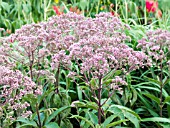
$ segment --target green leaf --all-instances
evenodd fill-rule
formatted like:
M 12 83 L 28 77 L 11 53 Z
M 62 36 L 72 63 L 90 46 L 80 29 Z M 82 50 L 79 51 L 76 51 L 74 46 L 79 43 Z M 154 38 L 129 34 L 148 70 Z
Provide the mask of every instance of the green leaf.
M 126 118 L 124 116 L 121 109 L 117 107 L 111 105 L 107 111 L 108 111 L 115 114 L 116 115 L 122 120 Z
M 167 96 L 163 102 L 163 104 L 168 103 L 166 102 L 170 102 L 170 96 Z
M 105 102 L 105 104 L 102 106 L 102 108 L 104 111 L 107 111 L 107 109 L 110 107 L 110 105 L 112 104 L 112 101 L 110 97 L 108 100 L 107 98 L 101 99 L 101 104 L 103 104 Z M 96 108 L 98 108 L 97 105 Z M 107 100 L 107 101 L 106 100 Z M 105 101 L 106 101 L 106 102 Z
M 130 113 L 132 114 L 140 120 L 140 119 L 139 115 L 132 110 L 124 106 L 118 105 L 112 105 L 109 107 L 116 107 L 120 109 L 121 110 L 125 110 Z
M 51 123 L 45 125 L 43 128 L 60 128 L 57 123 L 53 122 L 49 122 Z
M 90 118 L 90 119 L 93 123 L 93 124 L 97 125 L 98 123 L 98 118 L 94 113 L 90 112 L 88 112 L 88 114 Z
M 111 71 L 105 76 L 104 77 L 102 80 L 102 81 L 106 81 L 108 79 L 112 79 L 114 75 L 115 76 L 119 76 L 122 72 L 121 70 L 115 70 L 117 71 L 113 70 Z
M 169 83 L 170 82 L 170 78 L 169 80 L 166 76 L 163 81 L 163 86 Z
M 168 116 L 170 119 L 170 105 L 167 105 Z
M 96 81 L 93 77 L 90 82 L 90 86 L 92 86 L 92 88 L 97 88 L 97 86 Z
M 77 87 L 77 91 L 79 100 L 82 101 L 82 91 L 78 85 Z
M 27 128 L 31 127 L 33 125 L 27 124 L 22 124 L 24 125 L 20 125 L 15 128 Z M 38 128 L 38 126 L 36 127 L 35 125 L 34 128 Z M 29 126 L 30 127 L 28 127 L 28 126 Z
M 146 108 L 150 113 L 152 116 L 159 116 L 152 108 L 152 107 L 149 103 L 145 97 L 142 97 L 144 96 L 140 94 L 142 93 L 138 93 L 138 96 L 143 103 L 146 107 Z
M 54 104 L 56 104 L 57 106 L 58 108 L 61 103 L 62 102 L 60 97 L 59 94 L 54 94 L 54 96 L 53 100 Z
M 145 122 L 149 122 L 147 121 L 156 122 L 161 122 L 170 123 L 170 119 L 166 118 L 158 117 L 154 117 L 150 118 L 144 118 L 140 121 Z
M 21 117 L 20 117 L 15 121 L 21 122 L 26 124 L 23 125 L 27 126 L 25 125 L 30 126 L 37 127 L 37 125 L 35 121 L 29 121 L 28 119 Z M 22 127 L 20 126 L 18 127 L 16 128 L 18 128 Z
M 167 11 L 170 9 L 170 7 L 169 0 L 161 0 L 160 2 L 160 6 L 162 10 Z
M 138 84 L 132 85 L 136 88 L 139 88 L 143 86 L 144 85 L 149 85 L 151 83 L 149 82 L 143 82 Z M 134 78 L 134 77 L 133 76 L 133 78 Z
M 80 123 L 80 127 L 87 128 L 91 127 L 90 126 L 90 124 L 83 120 L 81 120 Z M 82 111 L 86 112 L 85 113 L 85 115 L 83 117 L 90 121 L 89 118 L 88 114 L 87 113 L 88 110 L 86 109 Z M 76 119 L 77 119 L 77 118 L 76 117 Z
M 2 8 L 8 12 L 9 14 L 10 9 L 10 5 L 6 2 L 1 2 L 1 4 Z
M 125 120 L 121 120 L 111 123 L 106 126 L 106 128 L 109 128 L 119 124 L 123 122 L 129 121 L 126 119 Z
M 10 29 L 12 28 L 10 20 L 6 19 L 5 18 L 3 22 L 7 28 Z
M 136 90 L 132 88 L 133 97 L 130 103 L 131 105 L 132 106 L 133 106 L 137 99 L 137 91 Z
M 45 114 L 44 113 L 40 113 L 39 115 L 41 120 L 41 125 L 42 125 L 45 119 Z M 36 115 L 34 119 L 35 119 L 36 122 L 38 122 L 38 116 Z
M 121 70 L 117 70 L 114 72 L 114 76 L 118 76 L 123 72 Z
M 55 111 L 50 115 L 45 123 L 46 124 L 47 124 L 60 113 L 65 110 L 71 107 L 69 106 L 66 106 L 62 107 Z
M 77 101 L 73 101 L 72 104 L 73 105 L 80 107 L 85 107 L 87 105 L 83 102 Z
M 37 98 L 33 95 L 32 94 L 28 94 L 28 95 L 24 97 L 24 100 L 28 101 L 30 103 L 31 107 L 34 112 L 36 111 L 36 107 L 35 107 L 37 102 Z
M 98 107 L 96 103 L 94 102 L 87 102 L 86 105 L 87 108 L 90 108 L 94 110 L 98 110 Z
M 132 85 L 131 84 L 132 79 L 130 74 L 126 75 L 126 78 L 128 85 Z
M 113 80 L 111 79 L 106 80 L 103 84 L 105 84 L 107 86 L 111 84 Z
M 66 13 L 70 12 L 69 11 L 64 2 L 61 3 L 63 4 L 65 11 L 66 9 Z
M 160 89 L 158 88 L 145 86 L 138 87 L 141 89 L 146 89 L 150 90 L 154 91 L 152 90 L 159 92 L 160 92 Z M 163 90 L 163 94 L 166 98 L 168 95 L 168 94 L 165 90 L 164 88 Z
M 84 11 L 87 6 L 88 2 L 85 0 L 81 0 L 79 3 L 80 8 Z
M 66 119 L 61 120 L 60 127 L 63 128 L 73 128 L 73 126 L 69 119 L 68 119 L 64 118 Z
M 95 128 L 93 124 L 91 123 L 93 122 L 91 122 L 87 119 L 81 116 L 77 115 L 73 115 L 69 118 L 79 118 L 86 122 L 87 123 L 91 126 L 93 127 L 91 128 Z
M 118 115 L 112 115 L 107 118 L 106 119 L 102 124 L 104 128 L 107 126 L 105 125 L 108 125 L 111 121 L 112 123 L 112 120 L 116 118 Z
M 55 89 L 56 88 L 52 88 L 49 90 L 44 92 L 38 99 L 38 103 L 40 104 L 45 97 L 48 96 L 49 96 L 50 92 L 51 94 Z M 50 98 L 51 98 L 51 97 L 50 96 Z
M 144 78 L 145 78 L 149 81 L 155 83 L 159 85 L 161 85 L 161 82 L 158 80 L 157 80 L 144 76 Z
M 27 4 L 22 4 L 24 12 L 26 12 L 28 15 L 31 10 L 30 6 Z
M 164 128 L 170 128 L 170 124 L 161 124 L 160 122 L 160 125 Z
M 129 3 L 128 1 L 128 9 L 129 7 L 132 12 L 136 12 L 137 10 L 136 3 L 130 1 Z
M 145 93 L 141 93 L 146 96 L 152 100 L 154 100 L 159 106 L 160 102 L 160 99 L 151 94 Z
M 98 124 L 94 126 L 96 127 L 94 128 L 104 128 L 100 125 Z
M 126 111 L 124 113 L 125 117 L 129 119 L 135 126 L 135 128 L 140 128 L 139 123 L 139 121 L 137 117 L 130 113 Z

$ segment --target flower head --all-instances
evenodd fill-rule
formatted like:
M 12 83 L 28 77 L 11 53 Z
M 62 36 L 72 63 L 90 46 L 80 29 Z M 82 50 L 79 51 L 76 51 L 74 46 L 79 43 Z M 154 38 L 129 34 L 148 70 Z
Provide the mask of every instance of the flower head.
M 147 32 L 147 36 L 140 40 L 139 41 L 139 45 L 138 43 L 137 47 L 142 49 L 142 51 L 146 53 L 151 58 L 153 62 L 159 61 L 163 59 L 166 59 L 167 54 L 167 50 L 165 49 L 170 49 L 170 32 L 165 30 L 158 29 L 156 30 L 152 30 Z
M 146 0 L 146 8 L 148 12 L 154 12 L 152 13 L 156 12 L 156 11 L 158 8 L 158 2 L 156 0 L 156 2 L 153 0 Z
M 0 83 L 1 87 L 0 94 L 0 102 L 1 106 L 6 107 L 6 109 L 11 110 L 11 109 L 15 111 L 18 110 L 25 112 L 23 111 L 27 110 L 25 109 L 31 105 L 27 102 L 23 100 L 24 97 L 30 94 L 36 97 L 36 96 L 40 94 L 39 88 L 41 87 L 37 87 L 35 83 L 29 77 L 25 76 L 19 71 L 18 70 L 14 71 L 9 68 L 10 67 L 0 66 Z M 37 92 L 38 90 L 39 94 L 36 94 L 36 90 Z M 20 116 L 22 115 L 17 115 Z
M 57 15 L 61 15 L 63 13 L 61 12 L 60 12 L 59 8 L 57 6 L 53 6 L 53 9 Z

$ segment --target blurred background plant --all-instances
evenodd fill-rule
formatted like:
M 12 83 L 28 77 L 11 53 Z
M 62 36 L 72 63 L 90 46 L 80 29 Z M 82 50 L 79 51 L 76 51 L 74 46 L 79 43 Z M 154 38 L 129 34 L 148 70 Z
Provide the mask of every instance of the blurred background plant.
M 165 28 L 167 28 L 170 23 L 170 17 L 169 19 L 170 11 L 170 1 L 168 0 L 0 0 L 0 28 L 5 28 L 6 32 L 3 33 L 4 35 L 9 34 L 14 31 L 14 30 L 19 28 L 24 24 L 35 22 L 35 23 L 46 20 L 51 16 L 56 14 L 59 15 L 63 13 L 67 13 L 69 11 L 75 12 L 79 14 L 82 14 L 86 16 L 94 17 L 94 15 L 99 13 L 100 12 L 110 12 L 115 16 L 117 16 L 127 23 L 135 25 L 136 24 L 155 24 L 155 26 L 159 26 Z
M 36 23 L 47 19 L 48 17 L 53 15 L 54 13 L 52 8 L 51 8 L 53 1 L 51 0 L 0 0 L 0 27 L 6 28 L 7 29 L 13 32 L 14 30 L 19 28 L 24 24 L 28 24 L 34 22 Z

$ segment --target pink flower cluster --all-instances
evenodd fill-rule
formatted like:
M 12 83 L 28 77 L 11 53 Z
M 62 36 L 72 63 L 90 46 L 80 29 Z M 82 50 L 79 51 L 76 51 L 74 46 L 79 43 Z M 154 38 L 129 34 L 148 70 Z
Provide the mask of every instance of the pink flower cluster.
M 22 26 L 22 28 L 17 30 L 16 31 L 14 34 L 12 34 L 8 37 L 2 39 L 1 42 L 2 44 L 0 48 L 0 61 L 4 62 L 1 64 L 6 65 L 12 67 L 16 67 L 16 63 L 19 63 L 23 65 L 21 66 L 27 66 L 29 69 L 28 76 L 32 77 L 31 78 L 31 79 L 36 78 L 36 81 L 38 81 L 39 77 L 43 75 L 45 78 L 45 76 L 48 77 L 49 73 L 48 69 L 49 61 L 46 57 L 50 55 L 50 52 L 48 48 L 47 47 L 47 43 L 49 36 L 52 36 L 47 32 L 46 31 L 46 23 L 42 22 L 38 24 L 36 24 L 34 23 Z M 43 70 L 48 74 L 42 74 L 42 70 L 40 65 L 44 65 Z M 51 74 L 49 77 L 53 77 Z M 13 66 L 11 65 L 12 63 L 13 65 Z M 41 84 L 40 81 L 39 84 Z M 34 68 L 37 67 L 39 68 Z M 5 63 L 4 61 L 5 59 Z
M 41 22 L 43 23 L 37 24 L 34 23 L 22 26 L 22 28 L 17 30 L 16 31 L 15 33 L 10 35 L 9 37 L 3 38 L 2 42 L 4 47 L 1 47 L 1 50 L 7 55 L 8 52 L 9 54 L 9 50 L 12 54 L 14 54 L 13 58 L 17 61 L 19 60 L 20 61 L 27 64 L 28 60 L 34 61 L 32 60 L 37 61 L 38 56 L 40 58 L 41 58 L 45 56 L 48 51 L 47 49 L 41 49 L 42 47 L 46 47 L 46 43 L 43 43 L 48 39 L 44 38 L 48 36 L 43 34 L 47 34 L 45 31 L 44 26 L 45 28 L 45 23 Z M 18 56 L 14 56 L 16 55 L 18 55 Z
M 112 82 L 111 87 L 112 88 L 115 90 L 118 89 L 120 92 L 121 90 L 121 88 L 119 88 L 119 85 L 127 85 L 126 81 L 124 80 L 119 76 L 115 76 L 114 80 L 113 78 L 112 80 L 111 84 Z
M 84 74 L 89 80 L 91 76 L 95 77 L 103 76 L 112 70 L 116 70 L 120 69 L 127 72 L 130 70 L 131 71 L 143 66 L 148 62 L 148 57 L 144 53 L 139 51 L 135 51 L 131 48 L 126 45 L 125 42 L 131 39 L 125 35 L 124 30 L 129 28 L 128 26 L 123 24 L 117 17 L 113 17 L 110 13 L 101 13 L 95 16 L 97 18 L 84 18 L 80 15 L 78 15 L 70 21 L 68 20 L 72 13 L 62 15 L 63 24 L 56 24 L 56 31 L 60 27 L 61 34 L 57 35 L 59 37 L 58 41 L 55 37 L 56 42 L 55 45 L 59 43 L 60 45 L 59 49 L 65 49 L 65 51 L 61 50 L 53 56 L 53 67 L 57 67 L 60 63 L 69 65 L 70 61 L 76 61 L 79 66 L 81 70 L 81 74 Z M 60 22 L 57 17 L 52 17 L 49 22 Z M 69 54 L 66 54 L 67 49 L 69 52 Z M 69 17 L 66 20 L 65 17 Z M 75 74 L 74 72 L 70 74 Z M 67 38 L 67 40 L 63 39 Z
M 146 35 L 146 37 L 145 37 L 139 41 L 139 43 L 137 47 L 142 49 L 142 51 L 146 53 L 152 60 L 154 62 L 161 61 L 163 59 L 165 60 L 169 51 L 170 51 L 170 32 L 165 30 L 157 29 L 159 30 L 149 31 Z
M 113 17 L 111 13 L 101 13 L 95 16 L 97 18 L 85 18 L 84 16 L 73 13 L 69 13 L 58 16 L 55 16 L 50 18 L 47 22 L 42 25 L 43 30 L 38 32 L 45 44 L 44 49 L 47 49 L 49 54 L 52 56 L 52 62 L 50 62 L 51 68 L 54 70 L 58 69 L 59 66 L 62 66 L 71 71 L 68 76 L 73 78 L 78 75 L 83 75 L 87 84 L 93 78 L 103 77 L 112 71 L 121 70 L 125 73 L 128 73 L 133 70 L 137 69 L 146 65 L 151 65 L 149 59 L 144 53 L 139 51 L 135 51 L 131 48 L 126 45 L 124 41 L 130 41 L 130 39 L 124 32 L 125 29 L 130 29 L 129 25 L 123 24 L 117 17 Z M 117 86 L 122 84 L 126 85 L 125 81 L 121 78 L 118 79 L 124 82 L 117 82 L 111 84 L 111 89 L 118 89 Z M 71 68 L 72 62 L 76 63 L 80 70 L 80 74 Z M 117 81 L 118 77 L 112 79 Z
M 36 85 L 29 77 L 25 76 L 19 71 L 18 70 L 14 71 L 9 68 L 4 66 L 0 66 L 0 84 L 2 89 L 0 91 L 0 100 L 1 107 L 7 107 L 8 110 L 26 110 L 27 107 L 30 106 L 28 102 L 22 100 L 24 96 L 26 96 L 29 94 L 33 94 L 34 96 L 42 94 L 40 88 L 37 88 Z M 38 93 L 35 93 L 36 92 Z

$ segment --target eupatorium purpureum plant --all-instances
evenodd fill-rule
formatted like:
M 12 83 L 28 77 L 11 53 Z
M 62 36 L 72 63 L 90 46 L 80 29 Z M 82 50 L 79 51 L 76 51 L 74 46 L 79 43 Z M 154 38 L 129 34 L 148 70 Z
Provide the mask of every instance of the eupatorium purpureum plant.
M 11 123 L 15 118 L 21 116 L 26 118 L 27 117 L 32 114 L 32 112 L 26 109 L 31 105 L 26 101 L 22 99 L 28 95 L 32 95 L 36 98 L 39 94 L 40 96 L 42 92 L 41 88 L 35 84 L 29 77 L 25 76 L 18 70 L 14 71 L 9 68 L 10 67 L 0 66 L 0 87 L 1 85 L 0 94 L 0 104 L 1 110 L 0 108 L 0 113 L 3 113 L 0 118 L 4 120 L 9 119 Z M 7 112 L 12 114 L 10 114 L 8 115 Z
M 96 15 L 96 18 L 88 18 L 77 21 L 75 26 L 69 30 L 70 33 L 73 37 L 67 40 L 73 41 L 71 39 L 75 39 L 74 43 L 72 43 L 66 51 L 64 50 L 59 51 L 57 54 L 54 54 L 53 58 L 52 68 L 56 68 L 60 65 L 64 66 L 69 72 L 68 77 L 76 78 L 76 76 L 80 78 L 84 81 L 86 85 L 90 87 L 93 97 L 95 101 L 98 106 L 98 124 L 101 124 L 101 120 L 103 112 L 102 107 L 107 100 L 101 104 L 102 92 L 104 88 L 110 88 L 110 93 L 108 94 L 108 98 L 111 97 L 114 91 L 112 90 L 121 90 L 118 85 L 125 85 L 127 84 L 124 79 L 124 77 L 126 74 L 147 64 L 150 65 L 150 62 L 148 58 L 144 53 L 139 51 L 135 51 L 124 43 L 130 39 L 124 34 L 124 30 L 130 28 L 127 26 L 122 24 L 120 20 L 116 17 L 114 17 L 109 13 L 101 13 L 98 15 Z M 71 70 L 69 65 L 72 62 L 76 63 L 80 69 L 80 73 Z M 117 70 L 121 71 L 120 76 L 114 76 L 114 74 Z M 70 15 L 69 13 L 65 16 Z
M 164 69 L 168 68 L 167 65 L 169 65 L 170 60 L 169 62 L 170 46 L 170 32 L 166 30 L 157 29 L 157 30 L 148 31 L 146 35 L 147 36 L 140 40 L 139 39 L 139 43 L 137 47 L 142 49 L 142 51 L 146 53 L 152 61 L 152 66 L 155 67 L 155 66 L 158 67 L 159 71 L 157 74 L 159 76 L 160 88 L 160 105 L 159 103 L 160 109 L 160 116 L 162 116 L 163 100 L 163 90 L 164 86 L 168 80 L 169 79 L 166 74 L 166 77 L 163 72 Z M 164 78 L 164 82 L 163 80 Z
M 121 93 L 122 91 L 119 85 L 126 85 L 125 76 L 132 71 L 146 65 L 150 65 L 150 61 L 147 56 L 143 52 L 139 51 L 135 51 L 125 44 L 131 39 L 124 33 L 124 29 L 130 29 L 128 25 L 124 25 L 118 18 L 111 15 L 111 13 L 102 13 L 98 14 L 95 18 L 87 18 L 81 15 L 78 15 L 74 13 L 69 13 L 58 16 L 55 16 L 50 18 L 47 22 L 43 22 L 36 24 L 25 25 L 14 34 L 2 40 L 1 55 L 6 57 L 8 63 L 14 62 L 13 63 L 17 64 L 12 66 L 16 68 L 18 62 L 22 65 L 29 67 L 29 71 L 25 71 L 32 80 L 38 85 L 43 83 L 37 79 L 42 75 L 46 76 L 53 80 L 47 82 L 54 82 L 53 85 L 57 88 L 55 93 L 58 93 L 59 79 L 59 75 L 61 67 L 69 71 L 68 77 L 72 77 L 75 83 L 76 82 L 75 78 L 79 78 L 90 88 L 92 96 L 91 98 L 94 100 L 98 107 L 98 124 L 102 124 L 102 117 L 104 114 L 102 108 L 107 101 L 113 94 L 116 89 Z M 103 103 L 101 102 L 103 90 L 106 88 L 109 90 L 107 99 Z M 76 70 L 73 65 L 77 65 L 80 70 L 80 72 Z M 118 70 L 120 73 L 116 73 Z
M 53 85 L 56 90 L 57 94 L 59 93 L 59 89 L 58 88 L 59 82 L 60 66 L 53 71 L 52 72 L 50 67 L 51 61 L 51 59 L 50 59 L 53 54 L 65 49 L 66 50 L 73 41 L 71 43 L 72 36 L 68 34 L 70 32 L 65 32 L 72 29 L 70 28 L 74 26 L 74 24 L 70 25 L 65 24 L 65 22 L 69 22 L 76 23 L 75 21 L 79 20 L 85 17 L 81 16 L 77 16 L 76 14 L 71 14 L 66 16 L 64 14 L 63 17 L 56 17 L 52 20 L 48 19 L 50 20 L 47 22 L 42 22 L 38 24 L 34 23 L 22 26 L 23 27 L 19 29 L 14 33 L 7 37 L 1 38 L 0 57 L 0 65 L 9 67 L 11 69 L 9 70 L 18 69 L 22 71 L 22 73 L 26 76 L 30 76 L 31 80 L 35 82 L 35 88 L 37 88 L 41 89 L 42 86 Z M 40 104 L 36 104 L 36 112 L 39 118 L 39 113 L 38 109 Z M 38 118 L 38 125 L 41 126 L 40 120 L 42 119 Z M 34 108 L 35 108 L 35 104 L 33 104 Z M 68 40 L 70 42 L 65 42 Z M 50 90 L 50 87 L 47 88 Z

